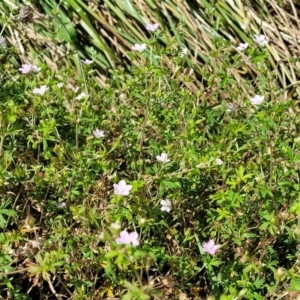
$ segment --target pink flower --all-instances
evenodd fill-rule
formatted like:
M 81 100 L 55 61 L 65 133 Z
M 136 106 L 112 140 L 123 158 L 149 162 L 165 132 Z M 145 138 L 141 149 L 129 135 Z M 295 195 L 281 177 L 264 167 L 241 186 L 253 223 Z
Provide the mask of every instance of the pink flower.
M 256 97 L 250 98 L 250 103 L 253 105 L 260 105 L 264 100 L 264 96 L 256 95 L 254 96 Z
M 29 73 L 31 70 L 31 65 L 27 64 L 22 64 L 22 68 L 19 68 L 19 72 L 20 71 L 24 74 Z
M 131 185 L 127 185 L 125 181 L 126 180 L 122 180 L 117 184 L 115 184 L 113 185 L 114 189 L 114 193 L 117 195 L 124 196 L 128 196 L 132 187 Z
M 203 251 L 212 255 L 214 255 L 216 252 L 220 247 L 220 246 L 215 244 L 214 240 L 209 240 L 208 242 L 204 242 L 202 245 L 203 249 Z
M 45 92 L 49 89 L 46 85 L 43 85 L 39 88 L 35 88 L 33 91 L 34 94 L 44 95 Z
M 29 64 L 22 64 L 22 68 L 19 68 L 19 72 L 20 71 L 24 74 L 31 72 L 31 71 L 38 72 L 42 69 L 37 67 L 37 66 Z
M 120 234 L 120 235 L 116 240 L 117 244 L 125 245 L 128 244 L 132 244 L 133 246 L 137 246 L 139 245 L 138 234 L 139 233 L 135 232 L 128 233 L 127 230 L 123 230 Z
M 98 138 L 102 138 L 106 135 L 104 135 L 104 131 L 103 130 L 99 130 L 97 127 L 93 132 L 94 137 Z
M 153 24 L 147 24 L 146 28 L 148 31 L 152 31 L 152 32 L 156 31 L 159 27 L 159 24 L 157 23 Z
M 261 46 L 266 46 L 268 43 L 267 39 L 265 35 L 260 35 L 254 34 L 254 38 L 253 40 L 258 44 Z
M 236 47 L 236 50 L 239 51 L 243 51 L 250 45 L 247 43 L 240 43 L 238 47 Z

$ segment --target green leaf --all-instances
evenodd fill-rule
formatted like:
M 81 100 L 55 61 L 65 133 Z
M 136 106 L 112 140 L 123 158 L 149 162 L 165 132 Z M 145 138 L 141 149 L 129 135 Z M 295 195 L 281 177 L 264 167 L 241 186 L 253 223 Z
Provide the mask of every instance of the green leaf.
M 290 212 L 295 213 L 299 216 L 300 216 L 300 201 L 298 202 L 294 202 L 291 207 L 290 210 Z
M 110 252 L 106 253 L 105 258 L 106 258 L 110 259 L 115 257 L 119 255 L 120 253 L 120 251 L 118 250 L 111 250 L 113 251 L 108 251 Z
M 169 188 L 170 189 L 176 189 L 181 187 L 180 183 L 178 182 L 174 182 L 166 180 L 163 180 L 161 183 L 163 182 L 163 185 Z
M 299 293 L 300 293 L 300 281 L 298 280 L 292 279 L 290 285 L 290 287 L 288 289 L 291 291 L 295 291 Z

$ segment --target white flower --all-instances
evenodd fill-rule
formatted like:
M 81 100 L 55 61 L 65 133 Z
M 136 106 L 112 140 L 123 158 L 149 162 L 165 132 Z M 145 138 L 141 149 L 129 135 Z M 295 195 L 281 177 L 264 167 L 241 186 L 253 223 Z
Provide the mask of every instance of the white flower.
M 250 45 L 247 43 L 240 43 L 238 47 L 236 47 L 236 50 L 239 51 L 243 51 Z
M 45 85 L 43 85 L 39 88 L 35 88 L 33 91 L 34 95 L 35 94 L 43 95 L 49 88 Z
M 264 100 L 264 96 L 256 95 L 254 96 L 256 97 L 250 98 L 250 103 L 253 105 L 260 105 Z
M 146 28 L 148 31 L 152 31 L 152 32 L 156 31 L 159 27 L 159 24 L 157 23 L 153 24 L 147 24 Z
M 115 184 L 113 185 L 114 189 L 114 193 L 117 195 L 124 196 L 128 196 L 132 187 L 131 185 L 127 185 L 125 181 L 126 180 L 122 180 L 117 184 Z
M 142 52 L 147 48 L 147 45 L 145 44 L 136 44 L 130 48 L 133 49 L 131 50 Z
M 79 100 L 80 100 L 86 97 L 87 95 L 83 92 L 81 93 L 74 99 Z
M 157 161 L 164 163 L 169 162 L 170 162 L 170 159 L 168 159 L 168 155 L 165 153 L 163 153 L 159 156 L 160 155 L 156 156 Z
M 166 200 L 162 200 L 160 201 L 161 207 L 161 211 L 163 211 L 170 212 L 172 207 L 172 204 L 170 200 L 168 199 L 164 199 Z
M 188 54 L 188 49 L 185 47 L 183 47 L 181 53 L 179 55 L 181 58 Z
M 57 87 L 60 88 L 62 88 L 64 85 L 64 83 L 60 82 L 58 84 L 57 82 Z
M 268 42 L 265 35 L 260 35 L 254 34 L 254 38 L 253 40 L 258 44 L 261 46 L 264 46 L 268 44 Z
M 93 63 L 93 60 L 85 59 L 86 60 L 81 60 L 82 63 L 86 65 L 89 65 Z
M 31 70 L 35 72 L 38 72 L 42 69 L 34 65 L 31 65 Z
M 104 135 L 104 131 L 103 130 L 99 130 L 97 127 L 93 132 L 94 137 L 98 138 L 102 138 L 106 135 Z
M 217 165 L 222 165 L 223 163 L 223 161 L 219 158 L 218 158 L 215 160 Z

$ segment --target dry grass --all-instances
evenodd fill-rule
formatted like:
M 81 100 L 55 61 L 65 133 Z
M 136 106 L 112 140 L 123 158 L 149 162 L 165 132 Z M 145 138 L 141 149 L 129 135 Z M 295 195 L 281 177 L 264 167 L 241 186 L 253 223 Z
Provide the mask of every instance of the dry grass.
M 186 45 L 190 51 L 190 66 L 195 65 L 210 69 L 213 65 L 212 53 L 217 51 L 212 41 L 215 36 L 221 36 L 232 42 L 234 46 L 241 42 L 252 42 L 253 34 L 261 33 L 266 35 L 270 42 L 268 46 L 270 71 L 278 72 L 278 81 L 273 87 L 284 88 L 286 98 L 292 91 L 285 87 L 298 81 L 300 21 L 298 17 L 300 9 L 292 0 L 277 1 L 273 0 L 244 1 L 238 0 L 219 1 L 213 5 L 204 0 L 192 1 L 120 1 L 108 0 L 101 4 L 97 1 L 89 1 L 88 5 L 81 2 L 68 0 L 69 8 L 67 9 L 54 3 L 50 4 L 43 3 L 41 7 L 34 7 L 34 18 L 29 22 L 20 24 L 16 22 L 11 23 L 6 27 L 4 35 L 9 36 L 9 40 L 17 49 L 21 62 L 34 61 L 38 59 L 45 62 L 54 69 L 58 70 L 60 64 L 75 64 L 80 74 L 80 57 L 92 58 L 93 54 L 92 47 L 96 50 L 95 61 L 98 66 L 97 74 L 101 83 L 105 84 L 109 72 L 117 66 L 127 66 L 131 61 L 128 52 L 133 43 L 145 41 L 148 34 L 145 29 L 145 24 L 157 22 L 161 24 L 161 30 L 165 33 L 160 38 L 161 44 L 167 45 L 174 37 L 179 45 Z M 247 62 L 247 68 L 239 70 L 230 70 L 238 82 L 242 84 L 244 76 L 251 77 L 255 82 L 257 75 L 256 66 Z M 192 92 L 203 87 L 196 67 L 186 72 L 194 73 L 196 80 L 188 85 Z M 9 15 L 8 5 L 12 7 L 22 7 L 17 1 L 5 0 L 1 5 L 2 16 Z M 292 92 L 300 92 L 298 88 Z M 185 23 L 180 25 L 181 19 Z M 232 47 L 233 54 L 236 52 Z M 169 64 L 171 70 L 173 65 Z

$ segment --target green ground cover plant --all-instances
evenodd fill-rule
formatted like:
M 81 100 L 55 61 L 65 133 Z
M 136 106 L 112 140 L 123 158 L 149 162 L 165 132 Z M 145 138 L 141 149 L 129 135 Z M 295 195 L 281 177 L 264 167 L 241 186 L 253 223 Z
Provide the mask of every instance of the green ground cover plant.
M 0 294 L 3 299 L 270 299 L 296 299 L 300 290 L 299 264 L 300 212 L 299 168 L 300 164 L 298 102 L 289 98 L 285 89 L 279 89 L 276 69 L 271 72 L 268 63 L 268 36 L 252 35 L 249 44 L 234 44 L 219 36 L 215 36 L 210 66 L 190 65 L 190 52 L 174 39 L 165 47 L 156 42 L 164 33 L 158 24 L 147 24 L 150 38 L 135 44 L 127 55 L 136 62 L 128 71 L 118 67 L 105 87 L 96 80 L 93 60 L 81 60 L 82 76 L 71 67 L 53 71 L 37 56 L 38 65 L 30 61 L 16 69 L 9 58 L 16 55 L 14 46 L 6 43 L 5 37 L 1 37 L 0 108 Z M 235 79 L 235 71 L 249 64 L 255 66 L 258 75 L 241 83 Z M 205 87 L 193 94 L 188 87 L 195 67 L 200 75 L 199 79 Z M 174 71 L 170 71 L 170 61 Z

